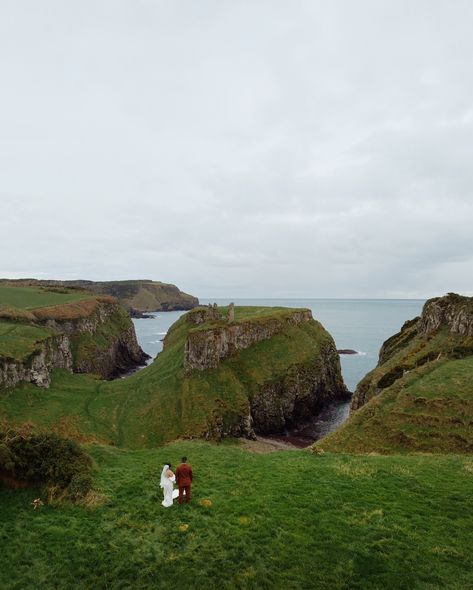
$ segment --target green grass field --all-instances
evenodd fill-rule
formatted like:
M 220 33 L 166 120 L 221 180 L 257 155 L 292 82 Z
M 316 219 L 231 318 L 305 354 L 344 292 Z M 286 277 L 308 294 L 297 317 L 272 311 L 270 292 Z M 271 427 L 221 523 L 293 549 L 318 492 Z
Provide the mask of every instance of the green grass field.
M 6 306 L 24 310 L 30 310 L 75 302 L 93 297 L 93 295 L 78 291 L 63 293 L 52 291 L 38 287 L 15 287 L 4 285 L 0 285 L 0 306 Z
M 314 456 L 305 451 L 291 451 L 262 455 L 253 454 L 233 446 L 192 441 L 175 443 L 155 450 L 132 451 L 95 445 L 90 449 L 96 461 L 97 490 L 106 497 L 101 505 L 89 508 L 47 505 L 35 513 L 30 502 L 40 493 L 36 490 L 0 490 L 0 587 L 5 590 L 118 588 L 235 589 L 411 589 L 420 590 L 449 589 L 466 590 L 473 587 L 473 459 L 450 456 L 368 456 L 330 455 Z M 195 472 L 192 505 L 162 509 L 158 484 L 161 465 L 168 460 L 175 464 L 184 452 L 188 455 Z M 210 508 L 198 504 L 203 498 L 212 501 Z M 180 525 L 189 525 L 186 531 L 180 531 Z

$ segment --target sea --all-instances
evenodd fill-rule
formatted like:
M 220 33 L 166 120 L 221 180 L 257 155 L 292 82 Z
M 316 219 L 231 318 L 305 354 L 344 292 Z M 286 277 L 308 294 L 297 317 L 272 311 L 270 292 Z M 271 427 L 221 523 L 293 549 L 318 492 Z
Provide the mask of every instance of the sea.
M 220 299 L 201 299 L 200 303 L 204 305 L 215 302 L 219 305 L 227 305 L 233 301 L 235 305 L 250 306 L 304 307 L 311 309 L 314 319 L 318 320 L 332 335 L 338 349 L 349 349 L 357 351 L 355 355 L 340 355 L 343 378 L 349 390 L 354 391 L 358 382 L 372 369 L 376 366 L 380 347 L 387 338 L 399 331 L 405 321 L 420 315 L 425 300 L 413 299 L 251 299 Z M 345 421 L 349 414 L 349 402 L 340 402 L 327 407 L 313 421 L 285 434 L 295 444 L 302 446 L 321 438 Z M 138 340 L 143 350 L 154 359 L 162 350 L 164 337 L 172 324 L 185 312 L 174 311 L 151 313 L 152 317 L 145 319 L 133 319 Z

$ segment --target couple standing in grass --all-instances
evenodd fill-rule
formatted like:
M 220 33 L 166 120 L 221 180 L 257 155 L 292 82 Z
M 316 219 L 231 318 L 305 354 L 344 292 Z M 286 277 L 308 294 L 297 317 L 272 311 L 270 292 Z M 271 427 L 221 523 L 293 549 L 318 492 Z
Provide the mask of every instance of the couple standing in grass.
M 163 490 L 164 499 L 161 504 L 165 507 L 169 507 L 173 505 L 173 500 L 178 497 L 178 503 L 182 504 L 185 495 L 186 504 L 190 502 L 191 488 L 193 475 L 191 466 L 187 462 L 187 457 L 182 457 L 181 464 L 177 467 L 175 475 L 171 469 L 171 463 L 166 463 L 163 468 L 161 475 L 160 486 Z M 178 484 L 178 490 L 173 489 L 174 483 Z

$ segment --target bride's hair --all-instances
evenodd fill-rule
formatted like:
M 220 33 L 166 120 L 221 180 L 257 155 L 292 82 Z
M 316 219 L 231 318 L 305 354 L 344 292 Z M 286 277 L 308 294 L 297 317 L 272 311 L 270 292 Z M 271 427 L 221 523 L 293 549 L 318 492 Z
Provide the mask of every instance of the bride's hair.
M 171 469 L 171 463 L 170 462 L 166 462 L 165 465 L 168 465 L 168 469 Z

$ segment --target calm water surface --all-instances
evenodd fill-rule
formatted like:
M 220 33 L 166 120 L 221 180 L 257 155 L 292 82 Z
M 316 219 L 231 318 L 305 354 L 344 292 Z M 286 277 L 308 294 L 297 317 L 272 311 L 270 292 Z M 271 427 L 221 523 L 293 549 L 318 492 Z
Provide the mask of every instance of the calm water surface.
M 311 309 L 314 317 L 330 332 L 334 339 L 338 349 L 353 349 L 359 351 L 358 355 L 341 355 L 341 363 L 343 376 L 348 388 L 353 392 L 361 378 L 376 365 L 380 347 L 385 340 L 399 330 L 405 321 L 420 315 L 424 300 L 312 299 L 201 299 L 202 304 L 215 302 L 220 305 L 227 305 L 232 301 L 237 305 L 304 307 Z M 140 346 L 154 359 L 162 349 L 162 340 L 170 326 L 185 312 L 156 312 L 151 319 L 133 319 Z M 287 434 L 307 444 L 326 435 L 345 420 L 349 413 L 349 403 L 338 403 L 327 407 L 313 422 Z

